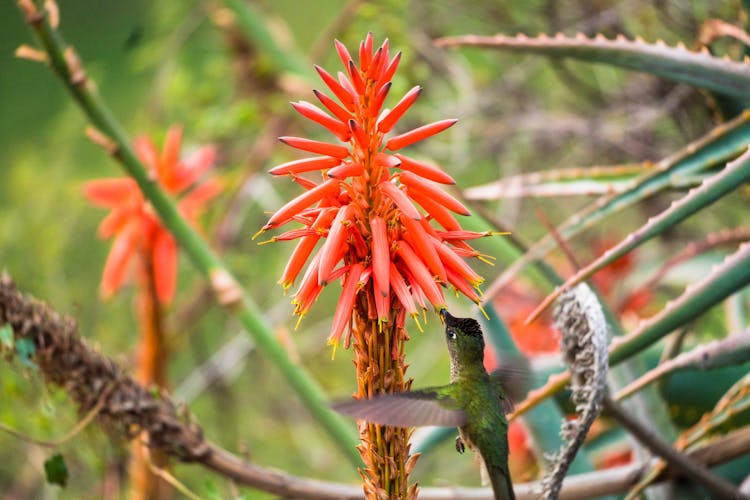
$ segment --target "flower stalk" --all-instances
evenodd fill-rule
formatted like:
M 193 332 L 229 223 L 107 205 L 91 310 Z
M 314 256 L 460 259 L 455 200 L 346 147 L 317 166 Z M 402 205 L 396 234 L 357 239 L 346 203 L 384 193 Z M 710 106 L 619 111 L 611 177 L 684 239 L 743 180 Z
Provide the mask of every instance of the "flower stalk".
M 480 255 L 465 241 L 493 234 L 464 232 L 453 214 L 468 215 L 468 209 L 440 186 L 456 182 L 438 166 L 402 154 L 399 150 L 450 128 L 457 120 L 441 120 L 387 138 L 423 91 L 418 85 L 409 91 L 390 109 L 384 108 L 401 55 L 390 56 L 388 40 L 375 50 L 371 33 L 360 44 L 357 65 L 346 47 L 336 40 L 335 46 L 344 68 L 335 76 L 319 66 L 314 67 L 334 97 L 318 90 L 313 91 L 323 108 L 302 100 L 291 105 L 297 112 L 332 133 L 337 141 L 332 143 L 286 136 L 279 139 L 288 146 L 317 155 L 287 162 L 270 169 L 272 175 L 290 175 L 305 191 L 274 212 L 260 233 L 294 222 L 302 225 L 270 240 L 300 239 L 279 281 L 286 291 L 302 273 L 293 301 L 298 317 L 305 317 L 324 287 L 340 279 L 342 289 L 327 342 L 335 349 L 342 341 L 345 348 L 353 347 L 357 386 L 355 398 L 366 398 L 383 393 L 400 392 L 409 389 L 404 353 L 407 315 L 413 318 L 420 331 L 419 314 L 428 304 L 438 311 L 445 308 L 442 286 L 451 286 L 478 304 L 481 278 L 463 259 Z M 417 485 L 410 485 L 408 477 L 417 459 L 409 454 L 410 430 L 360 422 L 360 453 L 366 467 L 361 473 L 367 498 L 415 498 Z M 321 173 L 319 180 L 310 174 L 317 171 Z

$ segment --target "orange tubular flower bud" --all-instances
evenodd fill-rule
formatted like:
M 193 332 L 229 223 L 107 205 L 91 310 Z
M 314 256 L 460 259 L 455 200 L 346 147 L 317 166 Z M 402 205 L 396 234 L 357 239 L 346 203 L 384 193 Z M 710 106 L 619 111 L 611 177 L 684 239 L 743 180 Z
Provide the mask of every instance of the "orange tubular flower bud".
M 364 166 L 360 163 L 349 163 L 338 166 L 327 171 L 327 176 L 334 179 L 343 180 L 349 177 L 362 175 L 364 171 Z
M 393 155 L 401 161 L 400 167 L 402 170 L 409 171 L 429 180 L 444 184 L 455 184 L 455 180 L 449 175 L 436 167 L 420 161 L 398 154 Z
M 339 190 L 340 188 L 337 180 L 331 179 L 300 195 L 280 208 L 269 220 L 264 229 L 268 229 L 278 226 L 295 215 L 303 209 L 309 206 L 325 197 Z
M 481 303 L 481 299 L 472 286 L 464 279 L 460 275 L 449 268 L 448 271 L 448 281 L 461 293 L 477 304 Z
M 391 311 L 390 302 L 390 293 L 385 295 L 375 294 L 374 298 L 376 310 L 378 320 L 382 323 L 388 323 L 389 321 Z
M 370 227 L 372 235 L 372 242 L 371 246 L 372 256 L 372 266 L 376 291 L 381 295 L 387 295 L 389 283 L 389 271 L 391 262 L 390 257 L 390 251 L 387 233 L 386 223 L 382 217 L 375 216 L 370 218 Z
M 344 73 L 339 71 L 337 74 L 338 81 L 342 87 L 354 97 L 355 101 L 355 106 L 357 103 L 359 95 L 352 85 L 351 81 L 348 79 Z
M 343 141 L 347 141 L 349 136 L 347 125 L 329 115 L 316 106 L 306 101 L 300 101 L 296 103 L 291 103 L 292 107 L 298 112 L 307 118 L 323 126 Z
M 491 231 L 478 232 L 474 231 L 460 230 L 454 231 L 444 231 L 438 233 L 440 239 L 445 240 L 469 240 L 492 236 L 496 234 Z
M 446 230 L 460 230 L 461 226 L 450 211 L 427 196 L 424 196 L 420 193 L 410 189 L 408 193 L 409 197 L 415 201 Z
M 406 311 L 411 315 L 417 314 L 417 310 L 413 298 L 409 292 L 408 287 L 403 277 L 395 265 L 391 261 L 390 266 L 390 271 L 389 275 L 390 285 L 394 292 Z
M 311 227 L 315 231 L 315 235 L 303 237 L 297 245 L 292 253 L 279 281 L 285 291 L 291 286 L 315 247 L 318 241 L 326 231 L 337 213 L 337 209 L 331 208 L 327 208 L 320 212 Z
M 298 243 L 291 255 L 279 281 L 285 291 L 292 286 L 297 276 L 315 247 L 320 237 L 319 235 L 303 237 Z
M 306 158 L 288 162 L 277 166 L 268 171 L 270 174 L 274 175 L 297 174 L 305 172 L 327 169 L 338 165 L 342 162 L 339 158 L 335 158 L 328 156 L 321 156 L 319 157 Z
M 343 146 L 304 138 L 287 136 L 279 137 L 280 141 L 294 148 L 318 154 L 341 159 L 346 158 L 349 154 L 349 150 Z
M 432 305 L 437 309 L 446 306 L 442 292 L 431 276 L 427 268 L 408 243 L 402 240 L 397 243 L 397 253 L 407 267 L 411 272 L 413 277 L 419 285 Z
M 365 90 L 365 84 L 359 71 L 353 61 L 349 60 L 348 70 L 351 78 L 351 82 L 354 88 L 358 95 L 363 95 Z
M 384 47 L 379 47 L 373 56 L 371 63 L 367 71 L 367 78 L 377 81 L 383 68 L 385 60 L 384 55 Z
M 393 108 L 378 121 L 377 126 L 378 131 L 385 133 L 389 132 L 395 124 L 411 106 L 417 99 L 421 93 L 422 89 L 420 86 L 415 86 L 408 92 L 402 98 Z
M 338 119 L 343 122 L 347 122 L 351 118 L 351 114 L 332 99 L 322 92 L 321 92 L 314 88 L 313 92 L 320 102 Z
M 421 141 L 431 136 L 441 132 L 448 128 L 458 121 L 455 119 L 447 119 L 425 125 L 389 139 L 386 144 L 386 148 L 392 151 L 398 150 L 417 142 Z
M 449 247 L 432 237 L 429 237 L 432 245 L 439 255 L 442 262 L 445 266 L 446 271 L 448 270 L 452 270 L 458 274 L 464 279 L 468 281 L 474 286 L 476 286 L 483 282 L 483 278 L 473 271 L 470 266 Z
M 331 228 L 324 244 L 319 253 L 321 256 L 318 273 L 318 284 L 325 285 L 331 272 L 343 256 L 342 248 L 346 251 L 347 228 L 351 211 L 349 204 L 339 210 L 337 215 L 331 224 Z
M 345 107 L 350 111 L 354 111 L 354 97 L 338 82 L 326 70 L 319 66 L 315 65 L 314 67 L 324 82 Z
M 360 262 L 351 266 L 347 275 L 334 316 L 333 322 L 330 334 L 328 338 L 328 343 L 330 344 L 338 342 L 346 326 L 351 319 L 351 315 L 358 289 L 359 279 L 364 267 Z
M 471 215 L 469 211 L 466 207 L 453 197 L 438 187 L 433 185 L 419 176 L 409 171 L 405 171 L 400 174 L 400 179 L 402 183 L 408 187 L 410 191 L 416 191 L 427 198 L 431 199 L 452 211 L 465 216 Z
M 349 60 L 353 59 L 352 58 L 346 46 L 337 39 L 334 40 L 334 45 L 341 60 L 344 66 L 347 66 Z
M 357 142 L 362 149 L 368 149 L 369 147 L 370 138 L 365 132 L 355 119 L 350 119 L 348 123 L 349 129 Z
M 387 82 L 389 82 L 393 76 L 399 64 L 402 54 L 400 50 L 393 58 L 383 72 L 378 82 L 378 85 L 381 86 Z
M 439 256 L 430 239 L 430 237 L 425 231 L 419 221 L 415 221 L 407 217 L 402 214 L 401 221 L 406 230 L 403 236 L 416 251 L 418 252 L 430 271 L 445 283 L 447 279 L 445 270 Z
M 382 193 L 388 197 L 406 216 L 415 220 L 420 220 L 422 216 L 403 191 L 390 181 L 386 180 L 378 185 Z
M 121 206 L 134 196 L 137 197 L 141 196 L 137 185 L 132 178 L 122 178 L 100 179 L 89 181 L 84 185 L 83 190 L 84 196 L 95 205 L 105 208 L 113 208 Z
M 377 153 L 375 157 L 376 163 L 385 166 L 390 169 L 391 168 L 396 168 L 400 166 L 401 162 L 395 155 L 391 155 L 383 153 Z
M 388 93 L 392 85 L 391 82 L 388 82 L 380 88 L 377 92 L 374 99 L 371 101 L 368 112 L 369 112 L 371 116 L 377 116 Z

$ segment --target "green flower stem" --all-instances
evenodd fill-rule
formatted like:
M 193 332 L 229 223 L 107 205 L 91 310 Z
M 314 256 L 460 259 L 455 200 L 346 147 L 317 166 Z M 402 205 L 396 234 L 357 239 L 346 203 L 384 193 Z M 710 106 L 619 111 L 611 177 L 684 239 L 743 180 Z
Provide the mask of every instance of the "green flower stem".
M 358 440 L 350 425 L 328 408 L 326 396 L 310 374 L 302 367 L 292 362 L 283 347 L 276 341 L 271 327 L 265 320 L 261 311 L 238 284 L 220 258 L 212 251 L 208 245 L 183 219 L 174 202 L 149 176 L 130 145 L 130 140 L 99 95 L 88 81 L 74 53 L 61 36 L 48 22 L 46 12 L 40 9 L 30 13 L 29 3 L 19 1 L 19 5 L 48 56 L 50 65 L 88 117 L 92 124 L 112 142 L 110 151 L 119 161 L 128 174 L 134 179 L 159 216 L 161 221 L 171 232 L 196 266 L 212 283 L 222 305 L 238 319 L 248 333 L 253 337 L 261 351 L 278 368 L 294 391 L 316 420 L 328 433 L 355 466 L 361 466 L 361 461 L 356 448 Z

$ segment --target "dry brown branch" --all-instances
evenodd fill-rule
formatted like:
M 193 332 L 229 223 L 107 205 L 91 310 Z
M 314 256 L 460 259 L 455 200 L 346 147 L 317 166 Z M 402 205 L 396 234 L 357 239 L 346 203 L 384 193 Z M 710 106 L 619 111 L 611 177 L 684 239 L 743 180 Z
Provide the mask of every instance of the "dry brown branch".
M 361 486 L 337 483 L 293 476 L 284 472 L 257 466 L 205 440 L 200 426 L 181 415 L 176 404 L 164 395 L 155 395 L 148 389 L 138 384 L 110 359 L 91 349 L 77 334 L 74 321 L 57 313 L 54 309 L 32 298 L 21 294 L 6 274 L 0 277 L 0 325 L 11 324 L 16 339 L 24 337 L 32 340 L 36 348 L 35 361 L 47 381 L 66 390 L 84 415 L 100 405 L 97 419 L 105 428 L 129 439 L 145 432 L 150 447 L 162 450 L 178 460 L 196 463 L 240 484 L 266 491 L 283 497 L 351 500 L 363 498 Z M 560 499 L 578 500 L 626 491 L 635 484 L 649 468 L 647 463 L 594 472 L 565 478 Z M 744 427 L 687 454 L 696 461 L 710 466 L 731 460 L 750 451 L 750 427 Z M 422 500 L 492 500 L 492 489 L 455 487 L 421 488 Z M 515 489 L 518 500 L 536 499 L 539 483 L 516 484 Z M 669 478 L 670 470 L 659 479 Z

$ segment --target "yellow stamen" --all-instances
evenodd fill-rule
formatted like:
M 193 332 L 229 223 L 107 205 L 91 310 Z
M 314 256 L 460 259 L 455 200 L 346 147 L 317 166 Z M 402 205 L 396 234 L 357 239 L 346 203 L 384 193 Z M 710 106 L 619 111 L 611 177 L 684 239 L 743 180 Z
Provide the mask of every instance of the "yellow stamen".
M 487 313 L 482 306 L 481 303 L 477 303 L 477 305 L 480 310 L 485 318 L 488 320 L 490 319 Z
M 411 315 L 415 322 L 417 326 L 419 331 L 422 333 L 424 333 L 424 331 L 419 321 L 418 313 L 415 313 Z
M 333 347 L 331 355 L 331 360 L 332 362 L 335 358 L 336 351 L 339 344 L 338 340 L 331 339 L 328 341 L 328 345 Z

